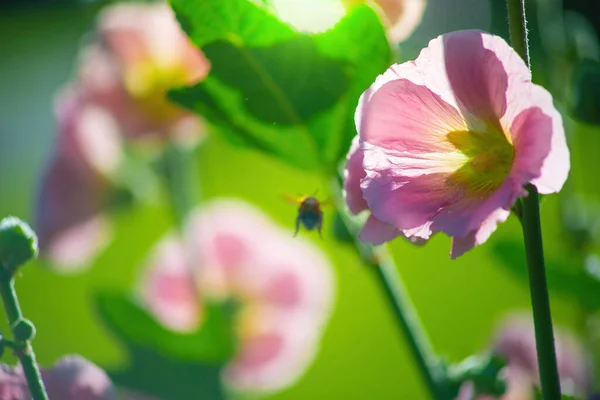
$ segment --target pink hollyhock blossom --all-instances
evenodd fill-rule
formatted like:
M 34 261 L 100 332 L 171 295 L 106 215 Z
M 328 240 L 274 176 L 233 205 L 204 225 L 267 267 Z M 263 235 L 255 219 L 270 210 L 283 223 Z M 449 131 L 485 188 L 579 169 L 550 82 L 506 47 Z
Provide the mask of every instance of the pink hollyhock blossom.
M 74 400 L 116 400 L 116 392 L 110 380 L 105 372 L 95 365 L 81 357 L 76 355 L 62 357 L 51 369 L 41 370 L 42 377 L 49 399 Z M 0 400 L 26 400 L 31 398 L 21 366 L 11 367 L 0 363 Z
M 37 209 L 37 226 L 42 253 L 64 270 L 74 270 L 89 262 L 94 255 L 107 244 L 109 237 L 109 222 L 104 213 L 110 182 L 122 160 L 122 139 L 188 140 L 197 138 L 201 130 L 200 119 L 168 102 L 165 97 L 167 90 L 173 87 L 195 83 L 206 76 L 210 66 L 200 51 L 192 45 L 181 31 L 170 8 L 165 4 L 131 4 L 108 6 L 99 17 L 97 38 L 83 51 L 78 79 L 58 95 L 55 113 L 58 121 L 58 143 L 43 175 Z
M 505 373 L 507 381 L 507 391 L 501 400 L 534 400 L 533 386 L 539 386 L 539 377 L 534 327 L 530 316 L 517 315 L 506 318 L 500 326 L 493 340 L 492 347 L 493 352 L 504 357 L 508 363 Z M 592 378 L 584 349 L 580 341 L 569 332 L 558 329 L 555 333 L 555 343 L 558 369 L 562 392 L 579 398 L 585 398 L 591 388 Z M 464 385 L 458 400 L 469 399 L 473 388 L 469 385 Z M 488 396 L 479 396 L 476 400 L 492 400 L 495 398 Z
M 142 286 L 142 294 L 149 308 L 162 323 L 175 330 L 189 330 L 201 315 L 199 297 L 216 301 L 233 298 L 240 303 L 236 325 L 240 347 L 237 355 L 226 368 L 224 380 L 236 390 L 255 391 L 274 391 L 292 384 L 303 374 L 314 357 L 323 328 L 331 310 L 334 286 L 330 265 L 322 253 L 313 245 L 299 238 L 292 238 L 288 232 L 277 227 L 264 215 L 252 207 L 241 202 L 220 200 L 208 205 L 193 214 L 189 222 L 185 244 L 187 251 L 171 239 L 159 245 L 159 253 L 166 253 L 152 260 Z M 190 273 L 186 282 L 183 267 L 185 257 L 189 260 Z M 195 288 L 189 283 L 196 281 Z
M 199 118 L 169 102 L 165 97 L 168 90 L 174 87 L 195 84 L 207 75 L 210 65 L 199 49 L 195 48 L 180 29 L 171 9 L 165 4 L 123 3 L 108 7 L 101 13 L 98 22 L 98 39 L 85 50 L 81 59 L 79 83 L 86 93 L 88 100 L 100 105 L 110 111 L 129 138 L 152 138 L 165 139 L 169 137 L 197 135 L 201 128 Z
M 426 240 L 436 232 L 443 232 L 452 237 L 451 257 L 455 258 L 487 240 L 498 224 L 508 218 L 511 207 L 519 197 L 527 194 L 524 185 L 532 182 L 542 194 L 558 192 L 566 180 L 569 169 L 569 156 L 561 116 L 553 105 L 551 95 L 542 87 L 532 83 L 529 69 L 515 51 L 502 38 L 480 31 L 471 30 L 449 33 L 432 40 L 415 61 L 392 66 L 363 94 L 356 112 L 357 136 L 349 153 L 344 186 L 346 199 L 352 212 L 370 211 L 371 217 L 361 232 L 363 241 L 379 244 L 401 235 L 414 239 Z
M 106 244 L 109 227 L 107 219 L 102 212 L 105 205 L 109 176 L 114 173 L 122 159 L 121 142 L 115 120 L 101 108 L 81 101 L 81 94 L 73 88 L 68 88 L 61 93 L 56 102 L 56 112 L 58 119 L 58 134 L 54 152 L 46 167 L 42 178 L 36 213 L 36 229 L 39 239 L 41 253 L 64 269 L 70 270 L 81 266 Z

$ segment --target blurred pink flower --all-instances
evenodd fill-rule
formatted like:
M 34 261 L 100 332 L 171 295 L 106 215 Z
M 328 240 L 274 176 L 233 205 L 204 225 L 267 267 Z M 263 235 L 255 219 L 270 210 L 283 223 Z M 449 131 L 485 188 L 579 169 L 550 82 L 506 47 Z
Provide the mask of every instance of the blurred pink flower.
M 491 346 L 493 352 L 504 357 L 507 362 L 506 374 L 507 384 L 507 391 L 501 400 L 534 400 L 533 385 L 539 386 L 539 374 L 538 370 L 534 328 L 531 317 L 523 315 L 513 315 L 504 319 L 498 329 Z M 555 329 L 555 343 L 558 369 L 563 393 L 581 398 L 585 397 L 591 388 L 592 376 L 584 349 L 580 341 L 568 331 Z M 458 400 L 468 399 L 472 387 L 466 384 Z M 479 396 L 476 400 L 494 400 L 492 396 Z
M 105 372 L 95 365 L 81 357 L 76 355 L 70 355 L 62 358 L 50 369 L 41 371 L 46 390 L 50 399 L 71 400 L 112 400 L 117 398 L 114 387 Z M 0 400 L 26 400 L 31 398 L 23 372 L 20 366 L 12 367 L 0 363 Z
M 197 82 L 207 75 L 210 65 L 201 52 L 193 46 L 181 31 L 170 8 L 165 4 L 132 3 L 109 6 L 99 15 L 97 39 L 85 48 L 81 57 L 78 80 L 64 88 L 57 98 L 55 112 L 58 122 L 58 143 L 43 173 L 37 208 L 37 227 L 42 254 L 54 262 L 55 266 L 64 270 L 74 270 L 90 262 L 93 256 L 107 244 L 110 237 L 109 221 L 104 212 L 107 204 L 106 199 L 117 168 L 122 164 L 122 140 L 155 139 L 160 143 L 168 139 L 187 142 L 196 140 L 201 132 L 201 123 L 199 118 L 168 102 L 165 97 L 168 89 Z
M 376 9 L 380 11 L 389 36 L 390 41 L 395 42 L 400 42 L 408 38 L 420 23 L 427 4 L 427 0 L 342 0 L 346 6 L 350 6 L 366 2 L 373 5 Z
M 551 95 L 542 87 L 532 83 L 529 69 L 515 51 L 502 38 L 479 31 L 472 30 L 449 33 L 432 40 L 415 61 L 392 66 L 363 94 L 356 112 L 356 123 L 359 134 L 349 152 L 345 180 L 345 196 L 350 209 L 354 213 L 369 209 L 371 216 L 360 234 L 363 241 L 380 244 L 401 235 L 414 239 L 426 240 L 436 232 L 443 232 L 452 237 L 451 257 L 456 258 L 477 245 L 484 243 L 496 228 L 497 224 L 506 220 L 516 199 L 527 194 L 523 186 L 531 182 L 544 194 L 560 191 L 569 171 L 569 154 L 560 115 L 553 105 Z
M 107 219 L 102 212 L 106 202 L 106 193 L 109 185 L 108 178 L 117 168 L 122 158 L 121 143 L 117 125 L 110 115 L 97 106 L 81 101 L 81 95 L 74 87 L 65 89 L 57 98 L 55 107 L 58 120 L 58 134 L 55 148 L 42 177 L 36 212 L 36 228 L 42 253 L 55 262 L 60 268 L 67 270 L 79 267 L 106 244 L 109 226 Z
M 165 97 L 168 90 L 174 87 L 195 84 L 208 74 L 210 64 L 201 51 L 193 46 L 180 29 L 171 9 L 165 4 L 124 3 L 107 7 L 98 18 L 98 40 L 90 44 L 82 54 L 78 84 L 83 87 L 88 100 L 106 108 L 116 118 L 127 138 L 151 138 L 166 139 L 175 136 L 198 136 L 201 128 L 200 121 L 196 116 L 169 102 Z
M 317 247 L 299 238 L 292 238 L 288 232 L 277 227 L 264 215 L 252 207 L 239 201 L 221 200 L 208 205 L 193 214 L 188 225 L 185 247 L 172 238 L 168 238 L 160 244 L 143 281 L 141 291 L 147 305 L 161 323 L 175 330 L 192 330 L 201 322 L 201 303 L 197 296 L 213 300 L 235 299 L 241 304 L 236 320 L 236 328 L 240 345 L 239 352 L 226 368 L 224 378 L 234 389 L 253 391 L 274 391 L 290 385 L 298 379 L 308 367 L 315 355 L 323 328 L 331 310 L 334 293 L 334 285 L 330 264 Z M 190 260 L 187 278 L 184 269 L 185 259 Z M 195 289 L 189 284 L 196 281 Z

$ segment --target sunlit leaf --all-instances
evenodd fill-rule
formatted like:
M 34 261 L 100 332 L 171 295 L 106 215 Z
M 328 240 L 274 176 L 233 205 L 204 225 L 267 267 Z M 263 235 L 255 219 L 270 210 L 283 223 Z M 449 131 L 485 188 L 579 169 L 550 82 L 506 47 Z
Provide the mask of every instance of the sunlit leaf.
M 278 157 L 293 165 L 307 169 L 326 168 L 332 170 L 348 149 L 351 139 L 356 133 L 353 121 L 354 112 L 359 96 L 390 63 L 390 49 L 381 23 L 375 12 L 366 6 L 357 7 L 331 30 L 313 36 L 296 32 L 259 6 L 246 0 L 206 0 L 202 1 L 172 0 L 172 4 L 181 25 L 194 42 L 202 49 L 211 62 L 211 72 L 208 78 L 198 85 L 173 91 L 170 95 L 171 99 L 205 117 L 215 132 L 235 143 L 253 147 Z

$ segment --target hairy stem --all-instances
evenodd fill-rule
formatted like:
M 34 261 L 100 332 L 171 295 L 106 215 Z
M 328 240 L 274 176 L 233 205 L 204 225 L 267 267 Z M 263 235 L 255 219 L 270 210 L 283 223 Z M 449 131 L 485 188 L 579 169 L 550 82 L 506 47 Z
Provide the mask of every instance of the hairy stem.
M 537 189 L 532 185 L 528 185 L 529 195 L 523 199 L 523 216 L 522 223 L 529 274 L 530 289 L 533 312 L 535 331 L 537 354 L 543 400 L 561 400 L 560 384 L 556 359 L 552 321 L 544 260 L 538 196 Z
M 527 188 L 529 193 L 527 197 L 522 200 L 522 215 L 521 219 L 528 267 L 535 332 L 538 363 L 543 400 L 561 400 L 561 393 L 557 365 L 549 297 L 546 277 L 539 207 L 539 197 L 536 187 L 530 184 Z M 525 0 L 508 0 L 507 3 L 511 41 L 513 47 L 526 63 L 530 67 L 526 17 Z

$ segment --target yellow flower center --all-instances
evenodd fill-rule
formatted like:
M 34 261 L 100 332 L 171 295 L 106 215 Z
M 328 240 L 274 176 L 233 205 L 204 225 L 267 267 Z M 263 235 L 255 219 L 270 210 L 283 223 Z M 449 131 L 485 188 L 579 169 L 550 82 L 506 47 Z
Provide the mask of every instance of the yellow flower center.
M 468 159 L 465 163 L 450 176 L 451 180 L 465 187 L 468 195 L 480 196 L 489 194 L 498 188 L 504 181 L 511 170 L 514 158 L 514 148 L 508 136 L 498 129 L 491 129 L 485 132 L 479 132 L 467 130 L 449 132 L 446 137 L 450 143 Z
M 125 87 L 130 96 L 136 100 L 141 108 L 152 118 L 159 121 L 165 121 L 178 115 L 182 111 L 169 102 L 165 97 L 168 90 L 175 87 L 185 84 L 187 82 L 189 73 L 181 66 L 163 66 L 151 61 L 140 62 L 127 69 L 124 79 Z

